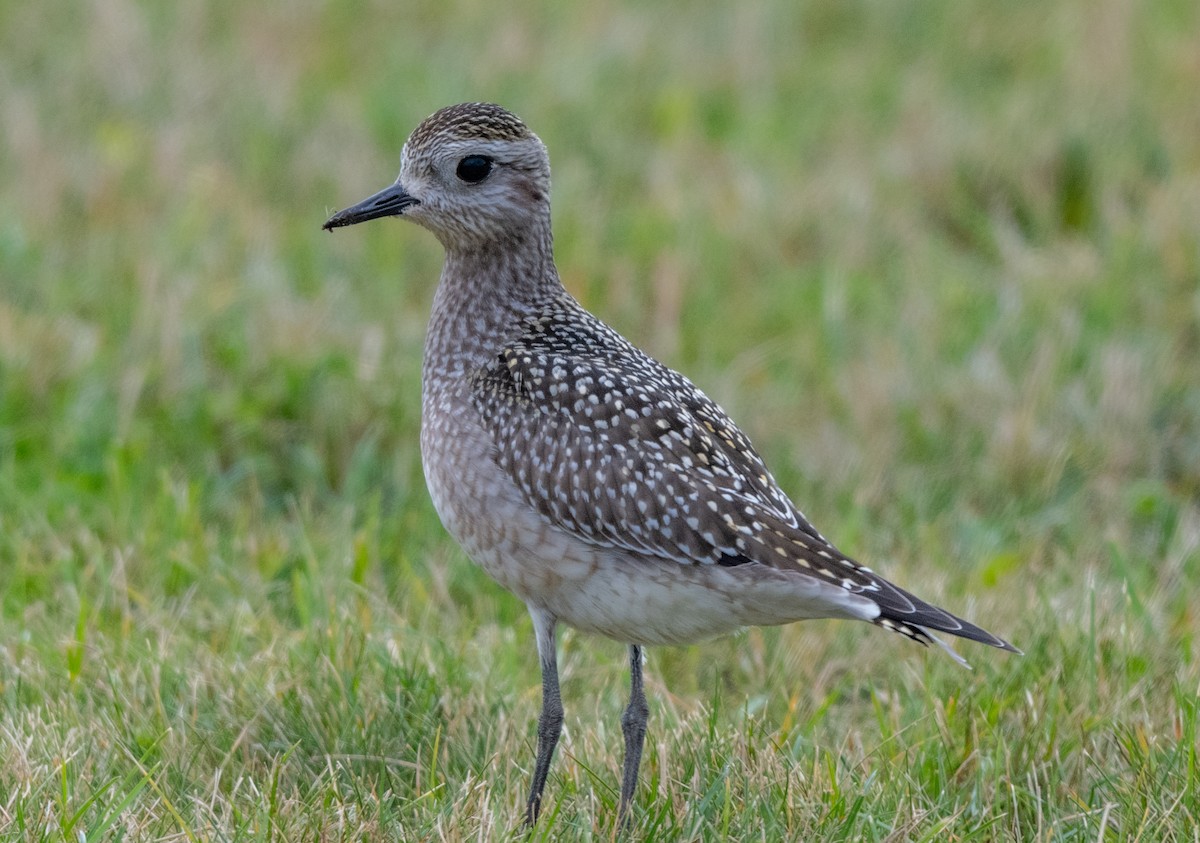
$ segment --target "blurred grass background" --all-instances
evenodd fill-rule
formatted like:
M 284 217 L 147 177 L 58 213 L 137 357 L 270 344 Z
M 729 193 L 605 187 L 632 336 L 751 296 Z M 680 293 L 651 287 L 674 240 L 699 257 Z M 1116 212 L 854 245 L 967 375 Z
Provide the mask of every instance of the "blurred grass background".
M 842 547 L 903 584 L 1015 641 L 1025 658 L 970 649 L 975 673 L 863 626 L 816 622 L 650 655 L 651 730 L 634 837 L 648 839 L 1059 840 L 1194 839 L 1198 816 L 1196 591 L 1200 557 L 1200 8 L 1188 0 L 988 3 L 973 0 L 700 2 L 444 2 L 54 1 L 0 6 L 0 838 L 32 840 L 219 840 L 504 839 L 521 815 L 541 687 L 524 607 L 470 565 L 440 528 L 424 490 L 417 448 L 420 343 L 441 255 L 432 236 L 394 222 L 323 236 L 325 215 L 391 182 L 406 133 L 436 107 L 463 100 L 496 100 L 522 115 L 552 151 L 557 260 L 566 284 L 589 308 L 701 385 L 742 423 L 805 512 Z M 619 645 L 566 634 L 562 664 L 568 724 L 536 838 L 609 839 L 614 833 L 625 663 Z

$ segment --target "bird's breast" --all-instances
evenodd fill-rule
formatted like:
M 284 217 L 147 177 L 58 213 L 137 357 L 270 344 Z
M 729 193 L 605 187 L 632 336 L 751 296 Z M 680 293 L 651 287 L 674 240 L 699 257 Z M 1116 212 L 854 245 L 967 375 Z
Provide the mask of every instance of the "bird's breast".
M 471 558 L 504 587 L 528 603 L 538 603 L 546 595 L 553 593 L 563 582 L 584 579 L 594 571 L 599 551 L 554 526 L 531 507 L 494 457 L 495 445 L 491 435 L 482 426 L 465 388 L 455 390 L 433 390 L 425 395 L 421 435 L 422 463 L 429 492 L 441 522 Z

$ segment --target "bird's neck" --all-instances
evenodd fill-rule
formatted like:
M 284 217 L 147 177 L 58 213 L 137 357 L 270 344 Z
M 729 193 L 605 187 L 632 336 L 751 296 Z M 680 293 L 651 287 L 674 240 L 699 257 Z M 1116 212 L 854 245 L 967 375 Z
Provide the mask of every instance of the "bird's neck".
M 516 336 L 521 320 L 564 291 L 553 262 L 551 243 L 548 230 L 542 236 L 515 244 L 511 242 L 474 244 L 467 248 L 448 248 L 439 284 L 435 294 L 425 347 L 424 378 L 426 387 L 459 380 L 492 360 L 501 348 Z

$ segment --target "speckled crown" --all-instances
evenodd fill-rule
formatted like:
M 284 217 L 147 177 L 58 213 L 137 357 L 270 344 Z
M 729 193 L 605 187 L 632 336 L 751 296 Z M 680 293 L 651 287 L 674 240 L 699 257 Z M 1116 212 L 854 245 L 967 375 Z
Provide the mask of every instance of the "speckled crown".
M 490 103 L 463 103 L 440 109 L 428 117 L 413 131 L 408 140 L 409 147 L 426 147 L 439 139 L 520 140 L 533 138 L 533 134 L 519 118 L 500 106 Z

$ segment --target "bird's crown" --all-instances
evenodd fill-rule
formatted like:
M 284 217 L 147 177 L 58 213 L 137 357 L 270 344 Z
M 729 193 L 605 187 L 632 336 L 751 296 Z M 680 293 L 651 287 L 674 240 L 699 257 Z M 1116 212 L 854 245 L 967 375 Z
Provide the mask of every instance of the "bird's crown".
M 514 141 L 534 138 L 533 134 L 521 120 L 501 106 L 489 103 L 463 103 L 442 108 L 431 115 L 418 125 L 407 140 L 410 149 L 427 148 L 439 142 L 450 140 Z

